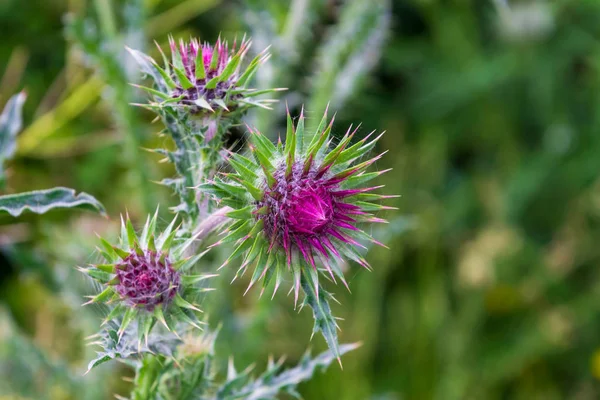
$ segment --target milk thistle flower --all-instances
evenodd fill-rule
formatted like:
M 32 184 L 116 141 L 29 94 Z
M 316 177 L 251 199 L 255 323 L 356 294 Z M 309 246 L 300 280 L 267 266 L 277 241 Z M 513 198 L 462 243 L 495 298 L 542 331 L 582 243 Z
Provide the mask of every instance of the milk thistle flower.
M 304 146 L 304 117 L 301 113 L 295 128 L 288 112 L 288 124 L 285 144 L 274 145 L 261 133 L 250 129 L 250 148 L 253 159 L 231 152 L 229 161 L 235 172 L 213 180 L 203 188 L 214 195 L 222 204 L 234 208 L 227 215 L 237 221 L 229 227 L 227 236 L 215 244 L 235 242 L 236 248 L 223 265 L 242 255 L 244 259 L 239 272 L 243 272 L 254 262 L 255 268 L 248 289 L 260 279 L 264 279 L 263 290 L 274 276 L 276 280 L 274 294 L 282 281 L 282 271 L 286 268 L 293 272 L 296 302 L 303 274 L 318 287 L 316 270 L 321 270 L 335 282 L 338 278 L 346 285 L 340 263 L 347 259 L 355 261 L 366 268 L 371 268 L 358 250 L 364 240 L 382 245 L 359 227 L 363 223 L 385 223 L 370 212 L 390 208 L 371 201 L 392 197 L 370 193 L 380 186 L 362 187 L 364 183 L 387 171 L 365 172 L 367 168 L 380 158 L 383 154 L 362 162 L 357 161 L 373 148 L 379 137 L 369 141 L 371 135 L 351 145 L 355 132 L 350 129 L 337 145 L 330 151 L 332 120 L 328 125 L 326 113 L 308 146 Z
M 140 236 L 136 234 L 130 220 L 122 221 L 121 234 L 118 246 L 112 245 L 104 239 L 100 238 L 102 246 L 98 250 L 106 262 L 79 269 L 100 283 L 104 288 L 99 294 L 92 296 L 86 304 L 102 302 L 114 306 L 106 318 L 105 323 L 120 319 L 119 337 L 133 320 L 137 320 L 137 324 L 139 340 L 147 340 L 149 332 L 158 320 L 170 331 L 177 321 L 186 322 L 200 329 L 200 323 L 193 312 L 200 311 L 194 302 L 199 293 L 210 289 L 199 287 L 197 283 L 215 275 L 193 275 L 188 272 L 205 253 L 183 259 L 183 252 L 193 243 L 194 237 L 176 245 L 175 218 L 161 234 L 156 236 L 157 212 L 152 218 L 148 218 Z
M 138 62 L 154 77 L 157 89 L 140 86 L 154 96 L 158 101 L 149 107 L 175 107 L 200 117 L 208 116 L 219 110 L 221 114 L 227 115 L 255 106 L 267 108 L 271 100 L 256 100 L 255 96 L 274 91 L 279 89 L 257 91 L 246 86 L 260 65 L 269 58 L 268 51 L 262 51 L 243 69 L 244 59 L 251 46 L 251 41 L 243 38 L 238 48 L 236 42 L 230 47 L 228 42 L 219 38 L 215 44 L 203 43 L 193 37 L 187 42 L 181 40 L 177 44 L 171 36 L 169 40 L 171 55 L 170 61 L 159 46 L 165 67 L 160 67 L 153 59 L 139 52 L 129 49 Z

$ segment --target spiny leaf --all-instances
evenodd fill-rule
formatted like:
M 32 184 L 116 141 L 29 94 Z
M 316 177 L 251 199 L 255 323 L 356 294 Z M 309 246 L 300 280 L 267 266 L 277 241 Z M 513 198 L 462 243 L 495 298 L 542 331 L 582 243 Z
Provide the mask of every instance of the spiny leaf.
M 97 303 L 106 301 L 106 300 L 114 294 L 114 291 L 112 287 L 108 287 L 105 289 L 100 293 L 94 297 L 88 302 L 83 305 L 90 303 Z
M 118 331 L 118 336 L 121 337 L 129 325 L 137 315 L 137 310 L 134 308 L 128 308 L 125 313 L 121 322 L 121 324 Z
M 254 74 L 257 70 L 260 63 L 260 56 L 256 56 L 255 58 L 249 65 L 245 71 L 240 77 L 237 82 L 238 86 L 245 87 L 247 83 L 251 80 Z
M 300 154 L 302 154 L 304 147 L 304 108 L 302 108 L 296 127 L 296 135 L 297 149 Z
M 227 183 L 220 180 L 215 180 L 213 183 L 215 186 L 224 191 L 230 195 L 237 198 L 244 199 L 248 192 L 244 187 Z
M 251 183 L 242 179 L 238 177 L 233 177 L 236 181 L 245 187 L 253 198 L 258 201 L 262 200 L 264 194 L 263 191 L 258 188 Z
M 130 219 L 128 217 L 126 223 L 126 228 L 127 242 L 129 246 L 130 249 L 133 249 L 136 242 L 137 238 L 135 231 Z
M 237 373 L 232 366 L 225 382 L 218 388 L 218 399 L 270 400 L 279 399 L 281 394 L 286 393 L 294 397 L 300 398 L 295 388 L 302 382 L 310 380 L 316 371 L 325 369 L 335 360 L 340 358 L 331 351 L 326 351 L 313 358 L 307 353 L 302 358 L 298 365 L 288 370 L 281 371 L 283 359 L 278 362 L 270 361 L 265 372 L 242 386 L 241 383 L 248 379 L 248 372 Z M 360 343 L 344 344 L 339 347 L 340 356 L 358 348 Z
M 52 189 L 40 190 L 9 195 L 0 196 L 0 211 L 8 212 L 11 216 L 16 217 L 20 215 L 25 211 L 30 211 L 39 214 L 43 214 L 51 210 L 61 208 L 75 208 L 96 211 L 105 216 L 105 211 L 104 206 L 96 199 L 87 193 L 83 193 L 76 194 L 75 190 L 62 187 L 57 187 Z
M 254 205 L 250 205 L 246 207 L 241 209 L 240 209 L 227 212 L 226 216 L 230 218 L 236 219 L 240 219 L 244 220 L 248 219 L 252 217 L 252 212 L 255 208 L 255 206 Z
M 178 216 L 175 216 L 168 226 L 163 231 L 159 237 L 156 244 L 159 250 L 164 252 L 169 250 L 172 242 L 177 232 L 173 230 Z
M 143 90 L 150 94 L 155 96 L 163 100 L 166 100 L 170 98 L 168 94 L 161 92 L 155 89 L 135 84 L 130 84 L 135 87 Z
M 211 59 L 210 68 L 211 72 L 217 68 L 219 59 L 219 47 L 221 46 L 220 39 L 214 47 L 213 45 L 213 51 Z
M 251 140 L 252 144 L 256 147 L 258 151 L 264 154 L 267 159 L 272 159 L 273 155 L 277 152 L 277 148 L 275 146 L 266 136 L 259 132 L 251 131 L 252 135 Z

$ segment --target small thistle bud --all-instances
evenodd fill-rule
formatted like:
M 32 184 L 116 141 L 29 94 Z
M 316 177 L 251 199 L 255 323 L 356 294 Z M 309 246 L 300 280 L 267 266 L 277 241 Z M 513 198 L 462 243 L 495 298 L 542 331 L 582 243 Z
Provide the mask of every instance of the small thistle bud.
M 360 224 L 386 222 L 370 212 L 389 208 L 370 201 L 392 197 L 369 193 L 379 187 L 362 187 L 363 184 L 387 171 L 366 173 L 366 169 L 381 157 L 380 155 L 363 162 L 357 161 L 372 149 L 379 138 L 371 140 L 367 137 L 351 145 L 354 132 L 348 131 L 335 148 L 328 149 L 332 124 L 324 115 L 317 132 L 308 145 L 304 145 L 304 116 L 300 116 L 295 128 L 288 113 L 288 127 L 285 145 L 273 145 L 263 134 L 251 130 L 250 147 L 254 159 L 230 153 L 230 163 L 237 172 L 224 179 L 216 179 L 203 187 L 218 198 L 223 204 L 235 209 L 227 215 L 238 220 L 229 229 L 229 234 L 218 243 L 236 242 L 237 248 L 224 264 L 239 256 L 244 256 L 241 272 L 245 271 L 252 262 L 256 265 L 250 286 L 260 279 L 265 279 L 263 288 L 276 276 L 275 292 L 282 280 L 281 271 L 286 265 L 294 274 L 294 287 L 297 299 L 303 273 L 316 279 L 315 273 L 322 266 L 333 281 L 339 279 L 346 285 L 340 264 L 348 258 L 367 268 L 368 264 L 358 251 L 362 241 L 378 242 L 360 228 Z
M 244 59 L 251 46 L 251 41 L 244 38 L 237 48 L 235 41 L 231 48 L 227 42 L 219 38 L 214 45 L 207 43 L 202 44 L 198 39 L 192 39 L 188 42 L 181 40 L 177 44 L 171 36 L 169 40 L 171 55 L 170 61 L 159 47 L 164 60 L 164 67 L 160 67 L 153 59 L 139 52 L 129 49 L 144 71 L 157 72 L 150 74 L 154 79 L 158 90 L 142 87 L 155 97 L 157 101 L 149 106 L 154 107 L 176 107 L 199 117 L 208 116 L 218 111 L 223 114 L 229 114 L 255 106 L 266 108 L 272 100 L 257 100 L 253 97 L 281 89 L 272 89 L 259 91 L 246 87 L 259 66 L 270 57 L 266 50 L 259 54 L 244 68 Z
M 200 311 L 194 302 L 200 293 L 211 289 L 199 287 L 198 283 L 215 275 L 193 275 L 188 272 L 194 266 L 204 253 L 183 259 L 184 251 L 193 243 L 194 237 L 178 243 L 176 237 L 175 218 L 161 234 L 156 236 L 157 211 L 154 216 L 148 219 L 140 236 L 136 235 L 130 220 L 122 221 L 121 234 L 118 246 L 113 245 L 101 238 L 102 247 L 98 249 L 105 261 L 80 270 L 102 284 L 103 289 L 97 296 L 92 296 L 86 304 L 102 302 L 113 306 L 105 322 L 121 319 L 119 332 L 121 336 L 132 321 L 137 320 L 139 340 L 146 339 L 157 319 L 169 330 L 179 321 L 188 323 L 200 329 L 200 323 L 193 312 Z

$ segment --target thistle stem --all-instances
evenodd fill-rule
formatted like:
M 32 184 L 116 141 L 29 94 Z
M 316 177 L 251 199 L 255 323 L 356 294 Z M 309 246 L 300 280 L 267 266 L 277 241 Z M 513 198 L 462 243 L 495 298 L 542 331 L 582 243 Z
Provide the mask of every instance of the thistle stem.
M 208 118 L 199 122 L 199 128 L 202 133 L 202 143 L 204 144 L 201 148 L 199 162 L 199 172 L 200 170 L 199 180 L 211 180 L 214 176 L 217 170 L 219 162 L 219 153 L 223 146 L 223 137 L 231 125 L 229 121 L 220 117 L 219 115 L 215 115 L 214 118 Z M 203 218 L 211 213 L 211 203 L 204 193 L 199 192 L 195 195 L 198 206 L 200 218 Z M 205 182 L 197 182 L 200 184 Z
M 95 0 L 94 3 L 100 24 L 102 30 L 104 34 L 109 40 L 113 40 L 117 34 L 117 30 L 114 18 L 114 14 L 112 8 L 111 0 Z

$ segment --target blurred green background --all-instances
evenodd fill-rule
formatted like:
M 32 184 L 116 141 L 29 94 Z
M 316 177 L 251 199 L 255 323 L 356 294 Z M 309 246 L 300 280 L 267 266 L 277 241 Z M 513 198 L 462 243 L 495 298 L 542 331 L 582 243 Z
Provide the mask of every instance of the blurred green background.
M 285 100 L 296 114 L 304 102 L 309 117 L 318 115 L 329 100 L 336 115 L 335 134 L 343 134 L 349 124 L 363 123 L 359 134 L 386 130 L 377 151 L 390 150 L 376 168 L 394 168 L 379 180 L 384 192 L 403 196 L 387 203 L 400 209 L 382 214 L 391 224 L 373 231 L 391 250 L 375 249 L 367 254 L 373 273 L 349 265 L 350 294 L 342 287 L 332 288 L 342 304 L 333 309 L 341 318 L 341 342 L 363 341 L 362 348 L 344 357 L 344 371 L 335 366 L 299 388 L 306 399 L 600 399 L 600 55 L 600 2 L 593 0 L 520 1 L 464 0 L 255 0 L 249 1 L 203 0 L 87 1 L 81 0 L 1 0 L 0 5 L 0 106 L 23 87 L 28 94 L 17 156 L 9 165 L 7 193 L 64 185 L 91 193 L 106 205 L 110 219 L 78 211 L 0 218 L 0 399 L 109 399 L 113 393 L 127 394 L 131 372 L 115 362 L 82 376 L 92 351 L 83 339 L 96 330 L 102 317 L 97 310 L 80 307 L 84 295 L 93 290 L 73 267 L 94 261 L 95 234 L 116 235 L 119 214 L 126 211 L 139 223 L 160 202 L 165 221 L 175 200 L 168 190 L 151 182 L 174 174 L 171 166 L 158 163 L 159 157 L 141 149 L 165 144 L 150 113 L 127 105 L 145 100 L 125 83 L 137 78 L 136 68 L 122 51 L 125 43 L 157 55 L 151 40 L 166 43 L 167 35 L 215 40 L 219 33 L 230 39 L 247 31 L 254 39 L 256 52 L 271 44 L 273 56 L 256 83 L 290 88 L 274 111 L 253 112 L 248 120 L 276 139 L 281 126 Z M 309 311 L 294 312 L 292 299 L 283 293 L 271 301 L 258 299 L 258 290 L 242 296 L 247 280 L 229 285 L 234 268 L 223 271 L 217 291 L 206 300 L 212 326 L 223 323 L 217 351 L 223 362 L 233 354 L 239 367 L 256 362 L 261 369 L 269 354 L 285 355 L 291 365 L 310 346 L 319 351 L 326 347 L 319 336 L 309 342 L 312 319 Z M 65 24 L 74 18 L 89 19 L 101 38 L 65 32 Z M 214 251 L 208 269 L 220 264 L 228 249 Z M 231 144 L 243 139 L 243 129 L 231 131 Z

